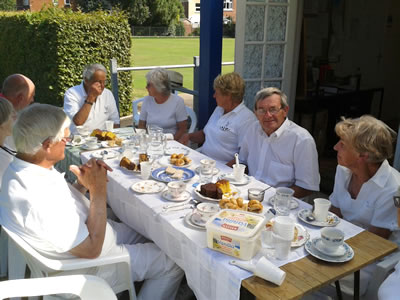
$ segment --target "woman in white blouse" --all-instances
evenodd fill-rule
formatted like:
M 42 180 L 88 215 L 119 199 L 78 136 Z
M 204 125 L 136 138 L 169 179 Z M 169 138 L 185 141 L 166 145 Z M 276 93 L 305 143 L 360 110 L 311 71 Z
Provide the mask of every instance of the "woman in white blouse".
M 392 156 L 393 152 L 392 144 L 395 133 L 384 123 L 371 116 L 364 116 L 354 119 L 344 119 L 336 125 L 335 130 L 340 139 L 334 148 L 337 152 L 338 164 L 335 179 L 334 190 L 330 197 L 332 204 L 331 211 L 340 217 L 361 227 L 386 239 L 397 240 L 398 231 L 397 220 L 397 213 L 393 202 L 393 198 L 400 184 L 400 173 L 388 164 L 387 160 Z M 366 289 L 370 274 L 374 266 L 362 269 L 361 277 L 360 296 Z
M 4 142 L 7 137 L 12 135 L 12 126 L 15 119 L 15 113 L 12 104 L 7 100 L 3 98 L 0 98 L 0 189 L 1 187 L 1 180 L 4 173 L 9 164 L 13 159 L 15 152 L 4 145 Z
M 164 133 L 171 133 L 174 135 L 174 139 L 177 140 L 187 132 L 187 113 L 183 99 L 177 95 L 171 93 L 171 89 L 170 80 L 167 71 L 160 68 L 149 71 L 146 75 L 147 82 L 146 89 L 148 90 L 149 96 L 145 97 L 141 108 L 139 124 L 138 127 L 145 130 L 147 125 L 156 125 L 162 128 Z

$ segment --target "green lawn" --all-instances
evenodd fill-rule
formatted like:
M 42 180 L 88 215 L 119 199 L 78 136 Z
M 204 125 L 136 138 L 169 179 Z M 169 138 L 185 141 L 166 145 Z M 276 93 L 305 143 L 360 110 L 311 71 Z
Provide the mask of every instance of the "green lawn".
M 131 66 L 153 66 L 166 65 L 189 64 L 193 64 L 193 56 L 199 55 L 199 38 L 132 38 L 131 59 Z M 147 96 L 145 74 L 149 71 L 132 71 L 133 85 L 133 98 L 135 99 Z M 223 38 L 223 53 L 222 62 L 230 62 L 234 61 L 234 46 L 235 40 L 231 38 Z M 183 75 L 183 86 L 189 89 L 193 89 L 193 68 L 173 69 L 179 72 Z M 235 66 L 223 66 L 222 73 L 232 72 Z

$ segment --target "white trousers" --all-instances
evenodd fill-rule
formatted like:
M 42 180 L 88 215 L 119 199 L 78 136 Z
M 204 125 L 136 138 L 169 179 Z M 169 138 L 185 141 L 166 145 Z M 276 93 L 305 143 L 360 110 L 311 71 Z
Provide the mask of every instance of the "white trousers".
M 107 221 L 111 226 L 116 238 L 116 244 L 110 251 L 115 252 L 122 251 L 124 247 L 129 252 L 131 261 L 131 273 L 133 281 L 144 281 L 140 291 L 137 297 L 139 300 L 144 299 L 152 300 L 163 299 L 175 299 L 177 291 L 184 273 L 172 260 L 153 243 L 123 223 L 119 223 L 109 220 Z M 99 268 L 97 275 L 107 281 L 113 286 L 118 279 L 118 275 L 114 270 L 104 270 L 104 268 Z

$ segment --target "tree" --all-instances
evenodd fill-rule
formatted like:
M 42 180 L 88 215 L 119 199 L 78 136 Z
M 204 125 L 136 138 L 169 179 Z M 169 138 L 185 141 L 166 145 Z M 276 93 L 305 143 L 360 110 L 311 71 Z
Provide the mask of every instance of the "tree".
M 150 16 L 145 23 L 146 25 L 159 26 L 169 26 L 175 24 L 179 20 L 179 16 L 183 13 L 183 6 L 179 0 L 147 0 L 150 11 Z
M 15 11 L 16 9 L 16 1 L 14 0 L 1 0 L 0 3 L 0 11 Z

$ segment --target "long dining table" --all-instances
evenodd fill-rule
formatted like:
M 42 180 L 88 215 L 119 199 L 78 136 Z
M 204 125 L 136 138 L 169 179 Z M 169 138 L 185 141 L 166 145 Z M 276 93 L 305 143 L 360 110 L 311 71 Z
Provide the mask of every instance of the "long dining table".
M 359 270 L 368 265 L 393 252 L 397 249 L 397 245 L 379 237 L 359 227 L 341 219 L 337 227 L 345 231 L 345 240 L 354 250 L 354 258 L 348 262 L 340 263 L 325 262 L 310 256 L 303 246 L 296 248 L 292 248 L 288 259 L 283 261 L 275 259 L 270 249 L 261 249 L 252 260 L 253 264 L 264 256 L 287 273 L 286 279 L 281 286 L 275 285 L 229 263 L 234 258 L 208 248 L 206 230 L 199 230 L 187 225 L 185 216 L 192 211 L 193 207 L 172 212 L 164 213 L 162 208 L 170 202 L 163 198 L 160 193 L 150 194 L 137 193 L 131 189 L 132 185 L 142 180 L 140 174 L 129 171 L 118 166 L 122 156 L 104 161 L 114 170 L 108 173 L 107 196 L 109 205 L 120 220 L 155 243 L 173 260 L 184 270 L 188 284 L 194 292 L 197 299 L 239 299 L 241 286 L 260 299 L 297 299 L 341 278 L 352 273 L 359 275 Z M 297 214 L 300 209 L 310 208 L 310 205 L 298 199 L 299 207 L 292 210 L 290 216 L 307 230 L 310 240 L 320 236 L 320 228 L 309 225 L 298 219 Z M 194 170 L 206 156 L 174 141 L 168 141 L 167 147 L 180 147 L 189 151 L 188 156 L 193 160 L 189 168 Z M 247 191 L 249 187 L 267 188 L 267 185 L 250 176 L 249 184 L 237 186 L 243 198 L 247 200 Z M 198 185 L 199 178 L 197 174 L 187 182 L 186 190 L 196 199 L 194 187 Z M 270 206 L 268 199 L 275 194 L 275 189 L 271 188 L 266 191 L 263 203 L 264 213 Z M 231 173 L 233 169 L 217 162 L 219 173 L 214 176 L 214 181 L 223 174 Z M 93 151 L 80 152 L 80 157 L 84 163 L 92 157 Z M 157 160 L 153 166 L 159 167 Z M 355 288 L 355 298 L 359 295 Z

